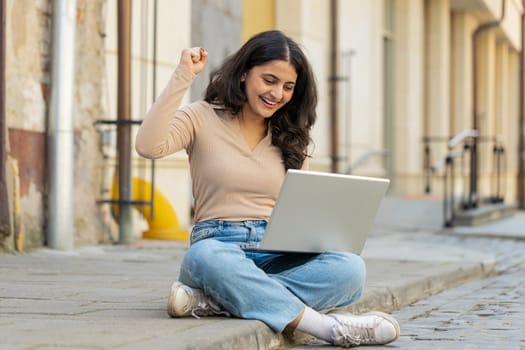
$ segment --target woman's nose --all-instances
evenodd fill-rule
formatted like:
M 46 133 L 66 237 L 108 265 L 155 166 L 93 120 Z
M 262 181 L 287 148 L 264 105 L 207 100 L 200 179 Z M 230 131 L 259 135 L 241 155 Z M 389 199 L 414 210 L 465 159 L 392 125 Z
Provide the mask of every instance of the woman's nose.
M 281 100 L 283 95 L 283 87 L 279 85 L 278 85 L 274 87 L 271 92 L 272 97 L 278 100 Z

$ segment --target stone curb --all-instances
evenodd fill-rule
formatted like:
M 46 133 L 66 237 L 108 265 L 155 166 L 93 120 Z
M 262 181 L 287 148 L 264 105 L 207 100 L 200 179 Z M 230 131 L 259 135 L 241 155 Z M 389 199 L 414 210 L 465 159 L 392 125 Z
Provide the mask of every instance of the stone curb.
M 411 304 L 447 289 L 453 288 L 469 281 L 485 278 L 495 274 L 496 261 L 492 260 L 482 262 L 473 262 L 460 264 L 451 270 L 429 276 L 407 283 L 402 283 L 388 287 L 381 287 L 366 293 L 360 299 L 345 310 L 354 313 L 363 313 L 375 309 L 389 313 L 400 308 Z
M 512 240 L 521 241 L 525 240 L 525 234 L 521 233 L 501 232 L 480 232 L 464 230 L 458 229 L 454 231 L 446 231 L 441 233 L 444 234 L 459 237 L 468 238 L 470 237 L 475 238 L 498 239 L 505 239 Z
M 402 283 L 388 287 L 373 288 L 365 293 L 358 301 L 344 311 L 356 313 L 363 313 L 372 310 L 378 310 L 386 312 L 391 312 L 437 293 L 457 286 L 469 281 L 485 278 L 495 274 L 496 261 L 491 260 L 483 262 L 471 262 L 458 264 L 449 270 L 430 276 L 414 280 L 408 283 Z M 292 337 L 276 334 L 261 321 L 243 321 L 230 323 L 221 330 L 217 330 L 217 325 L 210 325 L 207 330 L 201 327 L 193 334 L 189 333 L 179 342 L 180 346 L 175 346 L 176 349 L 285 349 L 293 346 L 294 342 L 303 343 L 307 337 L 296 335 Z M 202 334 L 207 334 L 206 338 L 202 339 Z

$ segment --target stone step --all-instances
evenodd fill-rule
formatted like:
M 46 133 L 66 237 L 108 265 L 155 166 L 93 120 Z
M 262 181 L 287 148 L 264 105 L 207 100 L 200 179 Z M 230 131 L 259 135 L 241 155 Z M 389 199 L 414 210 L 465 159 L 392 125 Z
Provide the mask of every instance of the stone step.
M 460 209 L 456 211 L 453 222 L 453 226 L 476 226 L 512 216 L 516 213 L 517 207 L 514 205 L 502 203 L 488 203 L 482 202 L 477 208 L 467 209 Z

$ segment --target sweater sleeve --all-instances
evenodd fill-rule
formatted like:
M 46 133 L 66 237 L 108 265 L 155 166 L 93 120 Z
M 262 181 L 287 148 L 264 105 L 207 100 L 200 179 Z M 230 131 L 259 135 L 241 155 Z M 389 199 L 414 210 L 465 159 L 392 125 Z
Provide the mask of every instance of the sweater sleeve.
M 156 159 L 176 152 L 191 145 L 195 134 L 194 124 L 188 114 L 180 110 L 179 107 L 186 92 L 190 86 L 195 76 L 193 73 L 183 66 L 178 66 L 175 70 L 168 84 L 147 113 L 139 129 L 136 137 L 135 148 L 140 155 L 147 158 Z

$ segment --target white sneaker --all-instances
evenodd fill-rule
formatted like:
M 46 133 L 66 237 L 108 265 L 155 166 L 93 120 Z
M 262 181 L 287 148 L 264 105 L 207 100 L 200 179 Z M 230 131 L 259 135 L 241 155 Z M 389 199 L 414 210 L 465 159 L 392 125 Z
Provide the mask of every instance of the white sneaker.
M 183 317 L 192 315 L 196 318 L 200 318 L 200 316 L 211 316 L 215 315 L 230 316 L 229 312 L 222 309 L 218 304 L 214 302 L 199 289 L 194 289 L 178 281 L 176 281 L 171 285 L 167 309 L 169 316 L 174 317 Z
M 387 344 L 397 339 L 400 335 L 400 328 L 398 322 L 390 315 L 380 312 L 371 312 L 363 315 L 341 314 L 328 314 L 337 320 L 339 324 L 333 327 L 331 333 L 333 344 L 338 346 L 349 347 L 361 345 L 382 345 Z

